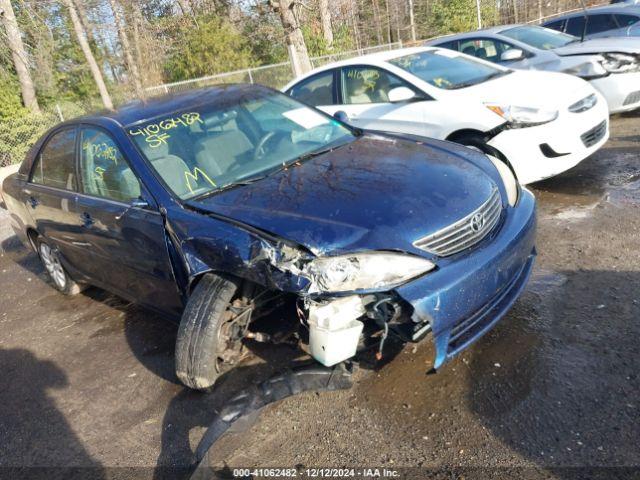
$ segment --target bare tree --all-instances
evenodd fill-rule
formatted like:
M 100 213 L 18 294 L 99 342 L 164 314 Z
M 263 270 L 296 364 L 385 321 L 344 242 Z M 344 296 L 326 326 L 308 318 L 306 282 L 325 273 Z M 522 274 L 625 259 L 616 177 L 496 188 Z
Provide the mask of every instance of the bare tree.
M 122 16 L 118 2 L 118 0 L 110 0 L 110 4 L 114 15 L 115 23 L 123 53 L 126 65 L 131 75 L 137 97 L 142 98 L 144 97 L 144 92 L 137 64 L 134 59 Z
M 325 41 L 328 48 L 332 47 L 334 39 L 332 27 L 331 16 L 331 12 L 329 6 L 329 0 L 319 0 L 319 7 L 322 27 L 323 35 Z
M 279 14 L 283 28 L 287 37 L 287 44 L 295 75 L 298 76 L 311 70 L 312 68 L 303 34 L 295 14 L 294 9 L 297 3 L 295 0 L 268 0 L 271 7 Z
M 8 43 L 19 82 L 24 106 L 28 108 L 35 113 L 40 112 L 33 82 L 29 69 L 27 56 L 22 38 L 10 0 L 0 0 L 0 15 L 5 28 Z
M 80 46 L 86 59 L 101 97 L 104 106 L 109 109 L 113 109 L 113 104 L 110 97 L 103 78 L 102 73 L 89 46 L 84 29 L 78 16 L 73 0 L 64 0 L 65 3 L 69 11 L 70 16 L 77 39 Z

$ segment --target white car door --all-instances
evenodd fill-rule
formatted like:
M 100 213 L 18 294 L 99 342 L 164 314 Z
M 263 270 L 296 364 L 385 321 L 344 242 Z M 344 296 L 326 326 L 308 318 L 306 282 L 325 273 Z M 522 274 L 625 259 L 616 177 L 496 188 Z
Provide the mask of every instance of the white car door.
M 321 108 L 332 115 L 341 110 L 346 114 L 345 120 L 351 125 L 365 129 L 437 137 L 439 129 L 435 122 L 428 123 L 426 115 L 426 105 L 434 101 L 407 82 L 393 74 L 381 68 L 373 66 L 354 66 L 343 67 L 340 71 L 340 87 L 338 91 L 341 96 L 342 104 Z M 396 87 L 405 87 L 411 89 L 416 95 L 415 99 L 396 103 L 389 102 L 388 93 Z

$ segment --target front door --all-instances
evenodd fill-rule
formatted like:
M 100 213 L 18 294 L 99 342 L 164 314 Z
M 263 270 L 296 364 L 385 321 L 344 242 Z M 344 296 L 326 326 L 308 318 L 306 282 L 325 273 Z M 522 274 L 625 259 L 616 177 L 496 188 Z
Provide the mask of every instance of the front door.
M 370 66 L 350 66 L 341 68 L 341 88 L 342 104 L 335 107 L 336 112 L 341 110 L 345 112 L 351 125 L 364 129 L 429 136 L 435 136 L 435 131 L 429 125 L 425 116 L 425 105 L 431 100 L 394 103 L 389 102 L 388 93 L 396 87 L 406 87 L 414 91 L 416 95 L 425 96 L 407 82 L 381 68 Z
M 77 212 L 83 228 L 86 245 L 84 252 L 84 268 L 89 275 L 100 280 L 106 287 L 134 301 L 177 314 L 181 308 L 181 298 L 175 281 L 169 256 L 163 218 L 141 185 L 115 141 L 106 131 L 96 127 L 83 126 L 80 133 L 81 137 L 79 157 L 80 191 L 77 201 Z M 139 203 L 144 197 L 149 204 Z

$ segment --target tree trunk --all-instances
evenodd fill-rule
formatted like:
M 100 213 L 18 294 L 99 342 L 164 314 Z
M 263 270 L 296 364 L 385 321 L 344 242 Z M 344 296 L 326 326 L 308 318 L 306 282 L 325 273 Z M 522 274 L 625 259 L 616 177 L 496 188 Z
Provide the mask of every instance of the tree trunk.
M 131 48 L 120 9 L 117 0 L 110 0 L 110 4 L 114 15 L 115 23 L 125 60 L 126 65 L 132 78 L 137 98 L 144 98 L 144 92 L 137 64 L 134 60 Z
M 72 0 L 64 0 L 69 12 L 78 42 L 86 59 L 101 97 L 104 106 L 108 109 L 113 109 L 113 105 L 107 89 L 100 69 L 91 50 L 81 23 Z
M 322 29 L 325 42 L 328 48 L 332 47 L 334 39 L 333 35 L 331 19 L 331 12 L 329 6 L 329 0 L 319 0 L 320 18 L 321 16 Z
M 90 26 L 85 6 L 83 2 L 85 0 L 73 0 L 74 5 L 78 14 L 79 18 L 88 40 L 90 44 L 96 44 L 93 32 Z
M 5 28 L 8 46 L 10 48 L 15 69 L 18 77 L 24 106 L 36 114 L 40 112 L 33 82 L 29 69 L 27 56 L 20 32 L 10 0 L 0 0 L 0 15 Z
M 383 36 L 379 10 L 377 0 L 371 0 L 372 2 L 373 12 L 377 42 L 378 46 L 383 44 Z
M 414 11 L 414 5 L 413 0 L 409 0 L 409 17 L 411 33 L 411 39 L 414 43 L 417 39 L 416 34 L 415 20 Z
M 294 0 L 269 0 L 272 7 L 279 14 L 283 28 L 287 37 L 287 43 L 294 70 L 294 74 L 298 76 L 311 70 L 312 68 L 303 34 L 293 10 L 295 4 Z

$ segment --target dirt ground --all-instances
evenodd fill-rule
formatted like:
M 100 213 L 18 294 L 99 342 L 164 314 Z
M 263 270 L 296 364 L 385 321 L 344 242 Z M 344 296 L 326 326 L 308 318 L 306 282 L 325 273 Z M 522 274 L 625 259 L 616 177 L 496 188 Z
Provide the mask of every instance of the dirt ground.
M 508 316 L 488 335 L 435 375 L 426 375 L 434 351 L 428 341 L 406 348 L 379 370 L 360 368 L 350 391 L 301 394 L 265 408 L 259 418 L 245 430 L 227 435 L 212 453 L 212 466 L 222 467 L 329 467 L 386 468 L 405 478 L 640 478 L 640 208 L 640 114 L 614 117 L 611 140 L 603 150 L 565 174 L 531 187 L 539 200 L 538 262 L 531 283 Z M 265 379 L 296 356 L 288 347 L 256 349 L 256 358 L 222 379 L 215 393 L 204 395 L 182 389 L 173 373 L 173 350 L 177 328 L 156 315 L 94 288 L 70 299 L 50 288 L 35 255 L 20 246 L 8 230 L 5 210 L 0 212 L 0 479 L 42 474 L 43 478 L 69 478 L 74 472 L 83 478 L 176 478 L 180 473 L 164 468 L 189 465 L 193 450 L 216 411 L 245 386 Z M 62 467 L 51 471 L 35 467 Z

